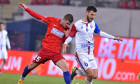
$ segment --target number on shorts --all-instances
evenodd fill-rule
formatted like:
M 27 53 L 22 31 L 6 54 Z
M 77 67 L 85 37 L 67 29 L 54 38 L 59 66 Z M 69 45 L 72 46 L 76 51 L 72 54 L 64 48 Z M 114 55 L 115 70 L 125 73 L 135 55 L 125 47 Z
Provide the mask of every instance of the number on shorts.
M 35 62 L 39 62 L 41 58 L 42 57 L 35 55 L 37 56 L 33 59 L 37 61 Z
M 85 66 L 88 66 L 88 63 L 84 62 Z

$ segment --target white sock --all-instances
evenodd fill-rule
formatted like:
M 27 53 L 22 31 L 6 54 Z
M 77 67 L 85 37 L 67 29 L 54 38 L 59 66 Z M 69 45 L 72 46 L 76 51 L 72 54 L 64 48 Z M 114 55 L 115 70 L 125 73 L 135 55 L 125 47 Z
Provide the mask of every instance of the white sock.
M 77 72 L 76 73 L 79 75 L 81 75 L 87 77 L 86 72 L 85 74 L 85 70 L 84 72 L 81 68 L 81 70 L 79 69 L 75 71 Z
M 85 80 L 85 84 L 92 84 L 92 80 L 91 82 L 87 81 L 86 77 Z

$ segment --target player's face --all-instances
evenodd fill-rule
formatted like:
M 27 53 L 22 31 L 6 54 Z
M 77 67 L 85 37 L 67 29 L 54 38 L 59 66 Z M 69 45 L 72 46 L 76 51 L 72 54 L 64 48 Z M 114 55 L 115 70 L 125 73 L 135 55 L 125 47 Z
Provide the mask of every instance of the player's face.
M 69 27 L 71 23 L 70 24 L 69 20 L 63 20 L 63 24 L 62 24 L 64 28 L 65 28 Z
M 96 12 L 92 11 L 88 12 L 87 10 L 86 14 L 88 22 L 92 22 L 92 21 L 94 18 L 96 14 Z
M 4 24 L 0 24 L 0 30 L 1 32 L 4 28 Z

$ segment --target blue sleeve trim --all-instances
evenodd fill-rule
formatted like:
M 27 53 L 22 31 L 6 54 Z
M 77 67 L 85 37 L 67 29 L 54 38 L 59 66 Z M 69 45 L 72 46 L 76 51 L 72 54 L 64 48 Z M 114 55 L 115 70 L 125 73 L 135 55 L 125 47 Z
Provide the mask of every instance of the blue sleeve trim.
M 100 31 L 100 30 L 97 24 L 95 22 L 95 28 L 94 33 L 99 33 Z
M 68 36 L 71 37 L 73 38 L 73 36 Z
M 7 32 L 7 36 L 8 38 L 8 34 Z

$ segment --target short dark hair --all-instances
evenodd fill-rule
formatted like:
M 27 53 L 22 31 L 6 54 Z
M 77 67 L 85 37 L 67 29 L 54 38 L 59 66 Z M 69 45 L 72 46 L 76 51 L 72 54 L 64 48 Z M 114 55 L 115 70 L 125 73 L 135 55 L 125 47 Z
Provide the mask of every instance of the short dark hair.
M 92 6 L 88 6 L 86 10 L 86 11 L 90 12 L 91 11 L 97 12 L 97 11 L 96 7 Z
M 65 20 L 70 20 L 68 21 L 72 23 L 73 21 L 73 15 L 71 14 L 66 14 L 64 17 Z
M 5 23 L 1 22 L 0 21 L 0 25 Z

